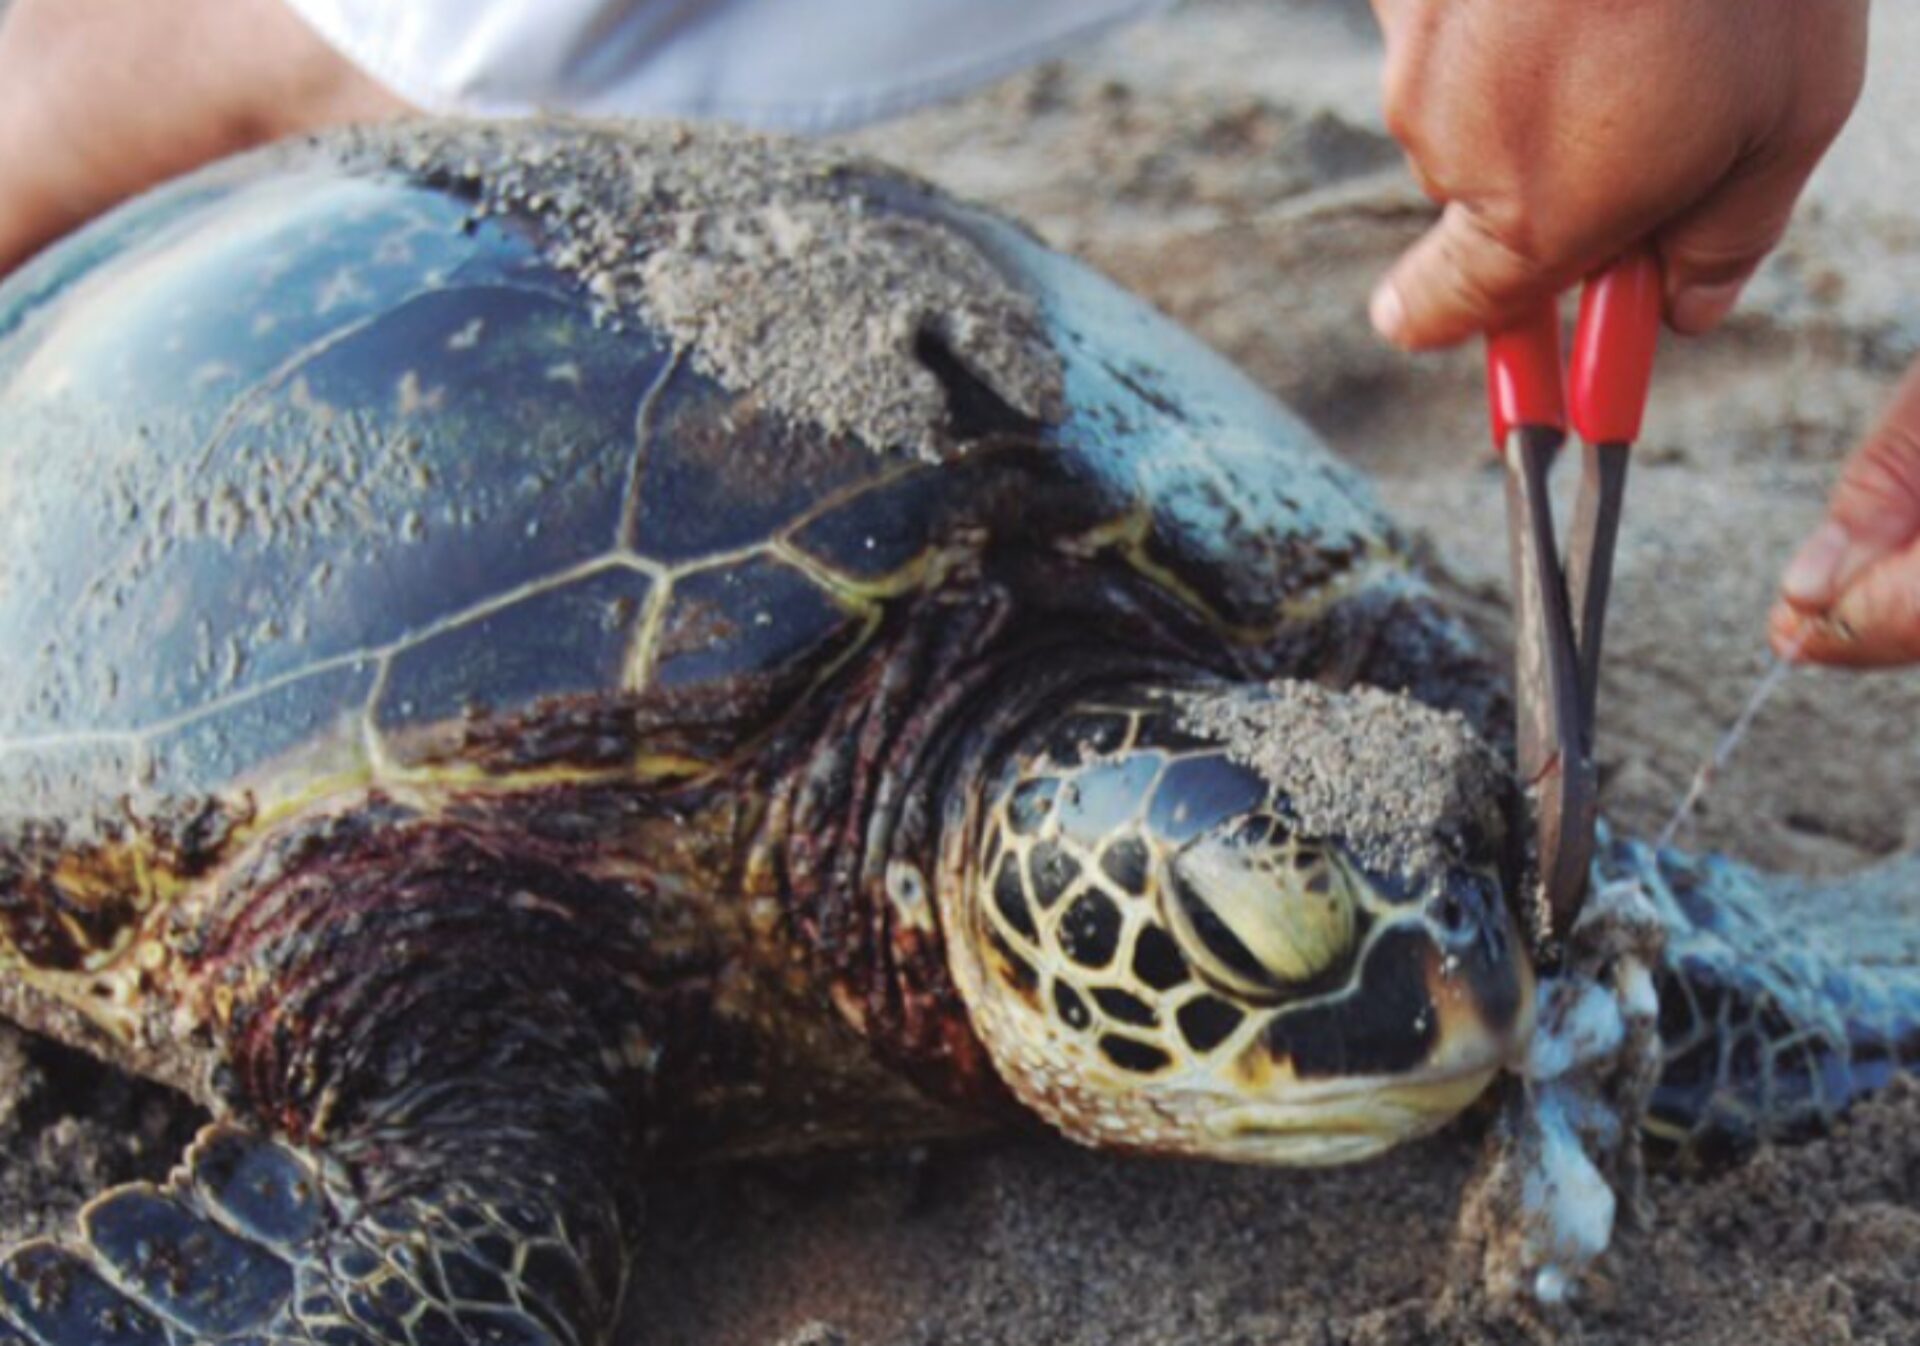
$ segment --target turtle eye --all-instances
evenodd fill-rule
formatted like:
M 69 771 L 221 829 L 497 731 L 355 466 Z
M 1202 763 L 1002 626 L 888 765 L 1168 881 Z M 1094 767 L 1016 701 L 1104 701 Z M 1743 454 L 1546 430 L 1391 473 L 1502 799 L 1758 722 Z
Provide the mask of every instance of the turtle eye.
M 1329 852 L 1292 838 L 1270 817 L 1246 818 L 1195 839 L 1172 859 L 1160 899 L 1164 918 L 1198 973 L 1219 989 L 1252 1003 L 1275 1003 L 1332 982 L 1350 967 L 1358 933 L 1358 904 L 1347 874 Z

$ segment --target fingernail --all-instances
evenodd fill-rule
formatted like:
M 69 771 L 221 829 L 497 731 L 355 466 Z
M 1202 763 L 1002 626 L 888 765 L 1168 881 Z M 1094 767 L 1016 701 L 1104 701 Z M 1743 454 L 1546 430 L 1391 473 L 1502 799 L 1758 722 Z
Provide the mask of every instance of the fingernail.
M 1736 303 L 1745 285 L 1745 280 L 1688 286 L 1676 294 L 1671 307 L 1671 322 L 1676 330 L 1691 335 L 1703 333 L 1718 325 Z
M 1370 321 L 1378 334 L 1393 343 L 1400 344 L 1405 320 L 1405 303 L 1397 287 L 1390 279 L 1380 283 L 1372 293 L 1369 306 Z
M 1776 655 L 1790 662 L 1800 662 L 1804 657 L 1805 649 L 1811 630 L 1808 620 L 1795 608 L 1784 602 L 1777 602 L 1769 614 L 1767 625 L 1769 644 Z
M 1803 611 L 1821 611 L 1832 605 L 1839 582 L 1839 572 L 1851 546 L 1851 537 L 1840 524 L 1828 520 L 1818 527 L 1801 545 L 1782 573 L 1781 588 L 1787 599 Z

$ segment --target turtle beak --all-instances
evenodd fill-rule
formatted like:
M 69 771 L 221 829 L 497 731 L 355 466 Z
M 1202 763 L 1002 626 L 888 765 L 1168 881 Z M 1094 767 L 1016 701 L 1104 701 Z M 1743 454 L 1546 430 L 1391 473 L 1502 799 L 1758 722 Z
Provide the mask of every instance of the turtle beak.
M 1501 897 L 1498 886 L 1472 873 L 1452 877 L 1441 894 L 1429 902 L 1429 917 L 1437 933 L 1437 955 L 1429 960 L 1426 972 L 1428 995 L 1439 1019 L 1439 1034 L 1428 1066 L 1443 1075 L 1471 1060 L 1497 1066 L 1509 1064 L 1523 1054 L 1533 1032 L 1534 971 L 1514 916 Z

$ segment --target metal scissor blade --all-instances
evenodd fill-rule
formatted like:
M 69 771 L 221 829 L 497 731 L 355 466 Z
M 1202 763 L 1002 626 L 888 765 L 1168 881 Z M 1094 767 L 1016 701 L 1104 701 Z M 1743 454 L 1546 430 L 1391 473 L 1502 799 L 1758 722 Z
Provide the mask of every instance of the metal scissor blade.
M 1519 703 L 1518 764 L 1523 783 L 1531 786 L 1561 754 L 1564 727 L 1578 714 L 1579 698 L 1567 699 L 1567 691 L 1577 689 L 1577 671 L 1566 587 L 1560 563 L 1548 489 L 1548 475 L 1564 436 L 1551 429 L 1523 425 L 1512 432 L 1505 457 L 1510 560 L 1516 624 L 1516 688 Z
M 1597 815 L 1597 784 L 1567 583 L 1561 567 L 1548 492 L 1548 474 L 1564 436 L 1551 427 L 1520 426 L 1511 435 L 1506 455 L 1509 534 L 1517 626 L 1518 766 L 1535 818 L 1541 888 L 1536 919 L 1541 935 L 1566 932 L 1584 899 Z
M 1581 696 L 1581 724 L 1587 736 L 1584 746 L 1589 756 L 1594 750 L 1592 735 L 1597 719 L 1597 691 L 1603 634 L 1629 460 L 1629 444 L 1616 442 L 1587 446 L 1583 453 L 1583 471 L 1570 538 L 1566 571 L 1570 603 L 1575 622 Z

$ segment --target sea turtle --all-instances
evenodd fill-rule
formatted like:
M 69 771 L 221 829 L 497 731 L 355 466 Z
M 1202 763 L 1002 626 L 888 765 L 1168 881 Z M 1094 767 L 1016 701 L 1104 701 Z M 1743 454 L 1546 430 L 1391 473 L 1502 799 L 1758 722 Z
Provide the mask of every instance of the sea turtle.
M 1098 1146 L 1306 1165 L 1363 1158 L 1461 1112 L 1527 1039 L 1533 982 L 1509 900 L 1526 861 L 1499 752 L 1507 711 L 1497 667 L 1448 609 L 1357 477 L 1234 371 L 1150 310 L 1008 223 L 871 162 L 738 133 L 552 124 L 352 132 L 235 162 L 143 198 L 56 248 L 0 288 L 0 1008 L 16 1020 L 187 1091 L 217 1114 L 169 1183 L 107 1192 L 63 1240 L 27 1242 L 0 1259 L 0 1343 L 604 1343 L 612 1338 L 639 1175 L 659 1162 L 946 1133 L 1027 1116 Z M 1661 990 L 1671 1057 L 1652 1123 L 1689 1146 L 1807 1126 L 1883 1079 L 1918 1044 L 1911 991 L 1776 954 L 1742 899 L 1757 878 L 1616 843 L 1606 863 L 1646 877 L 1678 935 Z

